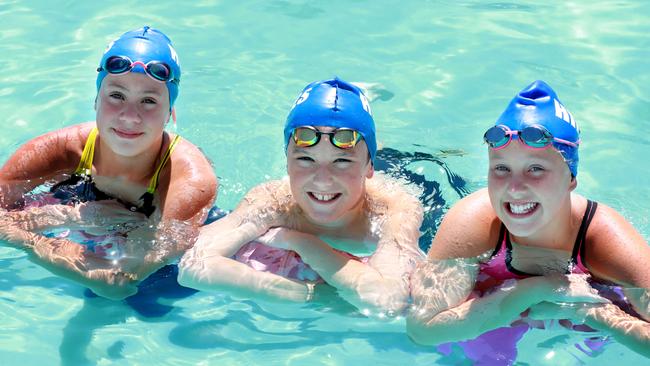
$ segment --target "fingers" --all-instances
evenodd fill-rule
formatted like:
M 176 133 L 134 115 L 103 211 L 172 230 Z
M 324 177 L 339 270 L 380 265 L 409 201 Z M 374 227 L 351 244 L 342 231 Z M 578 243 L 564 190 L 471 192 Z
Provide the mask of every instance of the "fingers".
M 89 224 L 100 225 L 108 225 L 116 223 L 121 223 L 141 221 L 147 220 L 146 218 L 142 213 L 130 211 L 120 203 L 114 200 L 104 200 L 102 201 L 88 202 L 79 205 L 79 212 L 83 221 Z
M 256 241 L 258 241 L 264 244 L 270 245 L 277 240 L 278 240 L 281 233 L 282 228 L 278 227 L 269 229 L 266 233 L 256 239 Z
M 582 274 L 570 274 L 555 277 L 554 280 L 558 282 L 557 285 L 553 291 L 553 297 L 558 304 L 562 302 L 575 303 L 581 302 L 592 303 L 609 303 L 609 300 L 599 295 L 598 291 L 591 286 L 587 280 L 590 276 Z

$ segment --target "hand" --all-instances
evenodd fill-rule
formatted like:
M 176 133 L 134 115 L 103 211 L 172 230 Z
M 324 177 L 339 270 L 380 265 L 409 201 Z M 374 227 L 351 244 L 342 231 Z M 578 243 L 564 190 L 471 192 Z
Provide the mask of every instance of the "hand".
M 579 324 L 583 323 L 588 310 L 593 307 L 598 305 L 582 303 L 560 304 L 547 302 L 543 302 L 529 308 L 527 315 L 528 318 L 535 320 L 564 319 L 568 319 L 575 324 Z
M 289 229 L 282 227 L 276 227 L 270 229 L 264 234 L 255 240 L 256 241 L 266 245 L 281 249 L 290 250 L 293 244 L 297 243 L 298 236 L 303 234 L 302 233 Z
M 526 279 L 521 281 L 534 281 L 537 286 L 543 291 L 544 301 L 551 302 L 559 304 L 564 303 L 607 303 L 611 302 L 598 294 L 597 290 L 591 287 L 587 280 L 590 276 L 581 274 L 570 274 L 568 275 L 553 275 L 543 276 Z
M 28 243 L 32 237 L 31 233 L 15 225 L 12 220 L 6 220 L 4 216 L 0 223 L 0 240 L 5 241 L 13 247 L 18 248 L 25 248 L 29 246 Z
M 282 227 L 275 227 L 270 229 L 263 235 L 254 240 L 263 244 L 277 248 L 299 252 L 299 249 L 307 243 L 320 240 L 316 236 L 298 231 Z
M 124 207 L 122 204 L 114 200 L 105 200 L 101 201 L 94 201 L 83 203 L 77 205 L 78 219 L 80 222 L 88 225 L 102 226 L 119 224 L 140 223 L 145 221 L 147 217 L 143 214 L 138 212 L 132 212 Z

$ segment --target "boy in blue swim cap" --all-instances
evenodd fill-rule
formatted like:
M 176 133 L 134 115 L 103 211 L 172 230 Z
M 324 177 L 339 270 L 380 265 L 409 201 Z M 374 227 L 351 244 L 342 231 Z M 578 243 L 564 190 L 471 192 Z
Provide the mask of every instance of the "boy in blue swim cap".
M 196 146 L 178 136 L 165 131 L 165 126 L 172 117 L 180 83 L 181 69 L 176 52 L 169 38 L 158 30 L 146 26 L 124 34 L 109 44 L 97 68 L 96 121 L 72 126 L 37 137 L 19 148 L 9 159 L 0 171 L 0 201 L 4 209 L 18 210 L 4 214 L 0 231 L 4 239 L 32 254 L 36 262 L 55 273 L 79 282 L 102 296 L 118 299 L 134 294 L 137 290 L 136 285 L 150 274 L 180 256 L 191 243 L 190 235 L 202 221 L 215 196 L 217 183 L 210 164 Z M 43 228 L 81 226 L 84 230 L 69 230 L 70 234 L 47 237 L 40 234 Z M 42 183 L 56 181 L 48 193 L 25 199 L 25 194 Z M 92 245 L 82 245 L 89 237 L 93 238 Z M 108 224 L 116 229 L 108 234 Z
M 338 78 L 311 83 L 305 87 L 294 104 L 285 124 L 284 139 L 287 158 L 288 179 L 266 182 L 252 189 L 231 214 L 203 228 L 197 244 L 185 254 L 179 265 L 179 283 L 202 290 L 225 290 L 240 295 L 301 302 L 310 300 L 332 286 L 346 300 L 361 309 L 392 313 L 401 311 L 407 305 L 409 294 L 408 276 L 417 261 L 424 257 L 418 247 L 419 228 L 422 218 L 422 208 L 418 200 L 396 183 L 374 173 L 373 166 L 376 151 L 375 128 L 368 100 L 359 88 Z
M 461 200 L 446 215 L 433 241 L 427 262 L 415 271 L 412 284 L 415 308 L 407 322 L 409 335 L 418 343 L 433 344 L 474 338 L 484 332 L 511 324 L 525 310 L 532 308 L 531 315 L 548 316 L 548 308 L 566 316 L 567 309 L 560 306 L 564 303 L 577 303 L 570 318 L 581 318 L 588 326 L 606 330 L 635 350 L 648 354 L 650 339 L 650 328 L 647 322 L 627 315 L 618 307 L 599 295 L 585 279 L 590 276 L 594 281 L 610 281 L 626 287 L 650 288 L 650 248 L 642 236 L 616 211 L 573 192 L 577 185 L 578 151 L 580 144 L 579 132 L 576 122 L 550 86 L 542 81 L 535 81 L 517 94 L 493 126 L 483 134 L 489 155 L 488 186 Z M 650 320 L 649 296 L 624 289 L 635 311 Z M 627 332 L 625 327 L 636 322 L 636 332 Z M 463 265 L 454 267 L 449 264 L 464 258 Z

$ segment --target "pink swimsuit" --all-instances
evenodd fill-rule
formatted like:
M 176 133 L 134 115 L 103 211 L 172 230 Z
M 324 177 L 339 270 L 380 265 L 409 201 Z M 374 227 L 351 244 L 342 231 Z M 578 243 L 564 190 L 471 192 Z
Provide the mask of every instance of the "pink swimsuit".
M 512 247 L 509 233 L 503 223 L 500 230 L 499 238 L 489 261 L 480 264 L 480 270 L 475 288 L 481 295 L 484 293 L 510 279 L 520 279 L 535 276 L 518 270 L 511 265 L 512 255 Z M 584 263 L 585 259 L 585 239 L 587 230 L 596 211 L 598 203 L 588 200 L 587 206 L 576 240 L 574 244 L 571 258 L 567 265 L 566 273 L 577 273 L 590 274 Z
M 296 252 L 288 250 L 271 247 L 255 241 L 245 244 L 232 258 L 259 271 L 270 272 L 288 278 L 304 281 L 324 282 L 318 274 L 307 264 L 303 262 L 301 258 Z M 348 253 L 336 250 L 340 253 L 352 259 L 365 263 L 368 261 L 369 257 L 358 257 Z

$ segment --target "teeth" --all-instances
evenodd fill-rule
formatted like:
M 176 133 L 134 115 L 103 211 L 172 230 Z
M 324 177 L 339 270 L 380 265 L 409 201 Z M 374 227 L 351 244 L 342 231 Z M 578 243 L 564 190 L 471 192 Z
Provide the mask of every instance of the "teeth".
M 333 199 L 336 195 L 334 194 L 326 194 L 312 193 L 315 198 L 320 201 L 329 201 Z
M 509 204 L 510 210 L 515 214 L 525 214 L 531 211 L 536 207 L 537 203 L 516 204 L 510 203 Z

